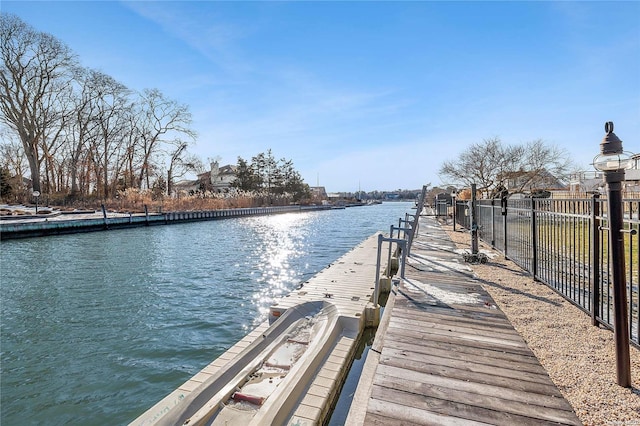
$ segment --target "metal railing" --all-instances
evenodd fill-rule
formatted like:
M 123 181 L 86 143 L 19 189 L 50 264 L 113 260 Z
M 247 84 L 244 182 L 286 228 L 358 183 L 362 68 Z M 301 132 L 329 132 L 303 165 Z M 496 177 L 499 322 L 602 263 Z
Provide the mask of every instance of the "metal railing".
M 533 276 L 535 280 L 543 282 L 591 316 L 593 325 L 601 324 L 608 328 L 613 329 L 613 295 L 611 262 L 609 258 L 609 241 L 606 199 L 601 199 L 597 194 L 587 199 L 511 199 L 501 203 L 501 200 L 480 200 L 477 204 L 477 219 L 480 239 L 499 251 Z M 630 341 L 640 347 L 640 295 L 639 291 L 640 243 L 640 199 L 625 199 L 623 203 L 625 273 L 628 299 Z M 469 203 L 459 200 L 456 204 L 455 222 L 469 230 Z
M 391 264 L 393 254 L 398 258 L 400 277 L 404 278 L 406 259 L 410 254 L 412 244 L 414 237 L 418 230 L 418 225 L 420 216 L 424 208 L 424 204 L 428 187 L 425 185 L 422 189 L 422 193 L 415 206 L 415 214 L 405 213 L 405 218 L 398 218 L 398 226 L 390 225 L 389 238 L 381 234 L 378 235 L 377 256 L 374 294 L 373 301 L 374 305 L 378 305 L 380 290 L 380 279 L 382 254 L 382 249 L 383 243 L 388 243 L 387 265 L 386 272 L 389 278 L 394 274 Z M 394 236 L 397 230 L 397 237 Z
M 451 204 L 451 203 L 445 200 L 436 200 L 434 204 L 435 215 L 438 216 L 444 216 L 448 214 L 448 209 Z
M 380 289 L 381 254 L 383 242 L 389 242 L 391 248 L 391 243 L 396 243 L 400 248 L 401 261 L 399 258 L 400 277 L 404 278 L 406 258 L 407 254 L 407 246 L 408 242 L 406 239 L 388 238 L 381 234 L 378 234 L 377 260 L 376 269 L 376 277 L 373 302 L 376 307 L 378 304 Z M 387 269 L 391 272 L 391 256 L 389 256 L 389 260 L 387 264 Z
M 407 249 L 408 249 L 408 254 L 410 254 L 411 248 L 413 242 L 414 236 L 418 231 L 419 218 L 424 208 L 425 204 L 428 186 L 424 185 L 422 189 L 421 195 L 419 199 L 416 204 L 416 213 L 412 215 L 406 214 L 404 219 L 408 219 L 409 216 L 413 216 L 413 222 L 411 223 L 411 227 L 412 231 L 409 233 L 408 240 L 409 241 Z

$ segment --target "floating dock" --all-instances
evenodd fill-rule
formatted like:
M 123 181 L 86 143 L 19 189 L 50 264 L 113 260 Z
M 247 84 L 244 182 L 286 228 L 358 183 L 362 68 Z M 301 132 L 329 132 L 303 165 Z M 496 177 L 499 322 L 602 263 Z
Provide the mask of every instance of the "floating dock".
M 380 311 L 371 304 L 375 283 L 377 244 L 377 233 L 366 240 L 271 307 L 269 319 L 193 377 L 134 421 L 131 425 L 222 424 L 262 425 L 269 424 L 318 425 L 326 421 L 355 355 L 358 337 L 367 325 L 377 325 Z

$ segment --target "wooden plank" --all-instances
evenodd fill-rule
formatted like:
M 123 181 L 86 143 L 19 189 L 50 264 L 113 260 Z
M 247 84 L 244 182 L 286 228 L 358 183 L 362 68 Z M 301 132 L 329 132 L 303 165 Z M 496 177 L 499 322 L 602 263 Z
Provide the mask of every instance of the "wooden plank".
M 437 301 L 434 297 L 428 300 L 423 298 L 413 297 L 407 293 L 405 289 L 401 288 L 399 292 L 404 298 L 399 301 L 399 305 L 410 309 L 420 308 L 422 307 L 430 312 L 437 312 L 438 309 L 442 310 L 443 314 L 447 315 L 447 311 L 453 316 L 478 315 L 489 318 L 506 318 L 502 312 L 497 309 L 490 309 L 483 305 L 446 305 Z M 492 306 L 496 306 L 492 299 L 487 296 L 486 300 L 491 302 Z M 418 309 L 417 312 L 422 311 Z
M 523 372 L 518 370 L 468 362 L 461 362 L 445 358 L 428 357 L 424 355 L 410 352 L 385 348 L 380 359 L 381 364 L 393 366 L 423 373 L 472 382 L 504 387 L 505 388 L 556 396 L 561 397 L 560 391 L 551 383 L 547 374 L 536 374 Z
M 421 320 L 426 315 L 435 320 L 443 322 L 454 321 L 459 324 L 469 324 L 470 327 L 481 324 L 487 326 L 491 326 L 508 329 L 513 329 L 512 325 L 504 315 L 500 315 L 493 313 L 489 308 L 484 308 L 489 315 L 484 315 L 486 312 L 466 311 L 461 311 L 457 309 L 453 312 L 446 312 L 452 309 L 444 309 L 437 307 L 428 311 L 417 311 L 406 306 L 399 306 L 394 312 L 395 317 L 405 318 L 409 320 Z
M 533 355 L 530 349 L 525 346 L 517 347 L 500 345 L 493 342 L 485 342 L 476 340 L 472 340 L 465 338 L 453 335 L 429 333 L 424 333 L 408 330 L 404 330 L 399 327 L 395 327 L 385 338 L 384 340 L 395 343 L 412 341 L 416 340 L 419 341 L 421 340 L 433 342 L 438 342 L 455 346 L 459 346 L 461 350 L 469 351 L 475 348 L 482 350 L 499 351 L 511 354 L 517 354 L 529 356 Z
M 487 350 L 470 347 L 454 345 L 447 343 L 413 339 L 412 341 L 404 340 L 400 342 L 395 342 L 393 349 L 411 351 L 420 354 L 426 354 L 442 358 L 446 358 L 463 362 L 468 362 L 491 365 L 498 363 L 504 367 L 511 366 L 520 370 L 538 374 L 548 374 L 533 355 L 513 354 L 497 350 Z
M 374 385 L 456 402 L 480 407 L 489 408 L 514 414 L 551 421 L 565 423 L 576 417 L 568 403 L 562 398 L 542 394 L 530 393 L 513 389 L 432 375 L 387 365 L 380 364 L 374 381 Z
M 492 327 L 470 327 L 463 325 L 456 325 L 455 321 L 445 322 L 435 322 L 426 318 L 421 321 L 408 321 L 403 318 L 398 318 L 394 317 L 389 324 L 395 326 L 402 325 L 405 329 L 413 331 L 420 331 L 426 333 L 433 333 L 438 334 L 443 333 L 464 335 L 469 334 L 490 338 L 509 341 L 509 344 L 524 344 L 522 337 L 513 329 L 496 329 Z
M 424 396 L 389 388 L 373 387 L 372 398 L 380 401 L 380 414 L 392 411 L 386 405 L 396 405 L 403 409 L 409 407 L 426 412 L 430 415 L 441 415 L 473 422 L 502 426 L 524 426 L 557 425 L 558 422 L 529 417 L 503 411 L 496 410 L 484 407 L 479 407 L 458 402 Z M 576 423 L 563 423 L 567 425 Z
M 480 332 L 506 333 L 517 334 L 509 322 L 505 320 L 490 322 L 486 321 L 482 318 L 474 318 L 471 316 L 463 317 L 434 313 L 429 311 L 419 312 L 413 311 L 406 309 L 399 309 L 394 312 L 394 318 L 411 323 L 417 323 L 421 324 L 425 323 L 433 324 L 442 327 L 450 327 L 463 328 L 467 331 L 471 331 L 476 330 Z
M 420 330 L 419 327 L 409 328 L 409 326 L 400 322 L 395 322 L 392 320 L 389 325 L 389 331 L 393 331 L 396 336 L 401 335 L 417 336 L 423 338 L 429 338 L 430 335 L 435 335 L 446 336 L 459 341 L 466 341 L 469 343 L 491 345 L 495 347 L 509 346 L 515 348 L 527 349 L 526 344 L 522 341 L 498 337 L 484 336 L 472 332 L 462 333 L 453 333 L 452 331 L 439 329 Z
M 487 423 L 476 422 L 465 419 L 461 419 L 450 415 L 444 415 L 408 406 L 387 403 L 378 399 L 370 399 L 368 412 L 365 418 L 365 425 L 398 426 L 425 425 L 423 426 L 486 426 Z

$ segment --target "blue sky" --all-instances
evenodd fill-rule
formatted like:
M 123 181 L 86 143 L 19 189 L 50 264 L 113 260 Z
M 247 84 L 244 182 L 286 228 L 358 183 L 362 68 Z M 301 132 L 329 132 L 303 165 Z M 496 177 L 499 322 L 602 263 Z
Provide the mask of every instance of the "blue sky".
M 238 155 L 246 159 L 271 149 L 275 157 L 291 159 L 307 183 L 324 185 L 328 191 L 419 189 L 425 183 L 443 184 L 437 172 L 443 161 L 454 158 L 471 144 L 496 136 L 506 143 L 523 143 L 540 138 L 569 151 L 578 166 L 588 170 L 604 134 L 603 122 L 612 120 L 626 150 L 640 153 L 640 2 L 571 2 L 567 1 L 501 2 L 413 1 L 409 2 L 323 1 L 282 2 L 154 1 L 0 1 L 0 11 L 14 13 L 39 30 L 53 34 L 76 52 L 83 66 L 99 69 L 133 89 L 158 88 L 166 95 L 190 106 L 198 138 L 191 150 L 203 159 L 219 157 L 222 164 L 236 163 Z

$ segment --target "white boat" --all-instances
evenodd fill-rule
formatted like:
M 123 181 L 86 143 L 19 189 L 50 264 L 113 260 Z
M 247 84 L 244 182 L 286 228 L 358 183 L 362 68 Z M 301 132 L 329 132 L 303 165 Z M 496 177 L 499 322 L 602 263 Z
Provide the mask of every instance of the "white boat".
M 255 340 L 217 373 L 204 382 L 156 423 L 160 425 L 260 425 L 285 423 L 298 404 L 299 397 L 313 379 L 326 356 L 343 334 L 357 335 L 358 329 L 345 328 L 334 305 L 325 301 L 315 301 L 300 304 L 290 308 L 270 326 L 262 336 Z

